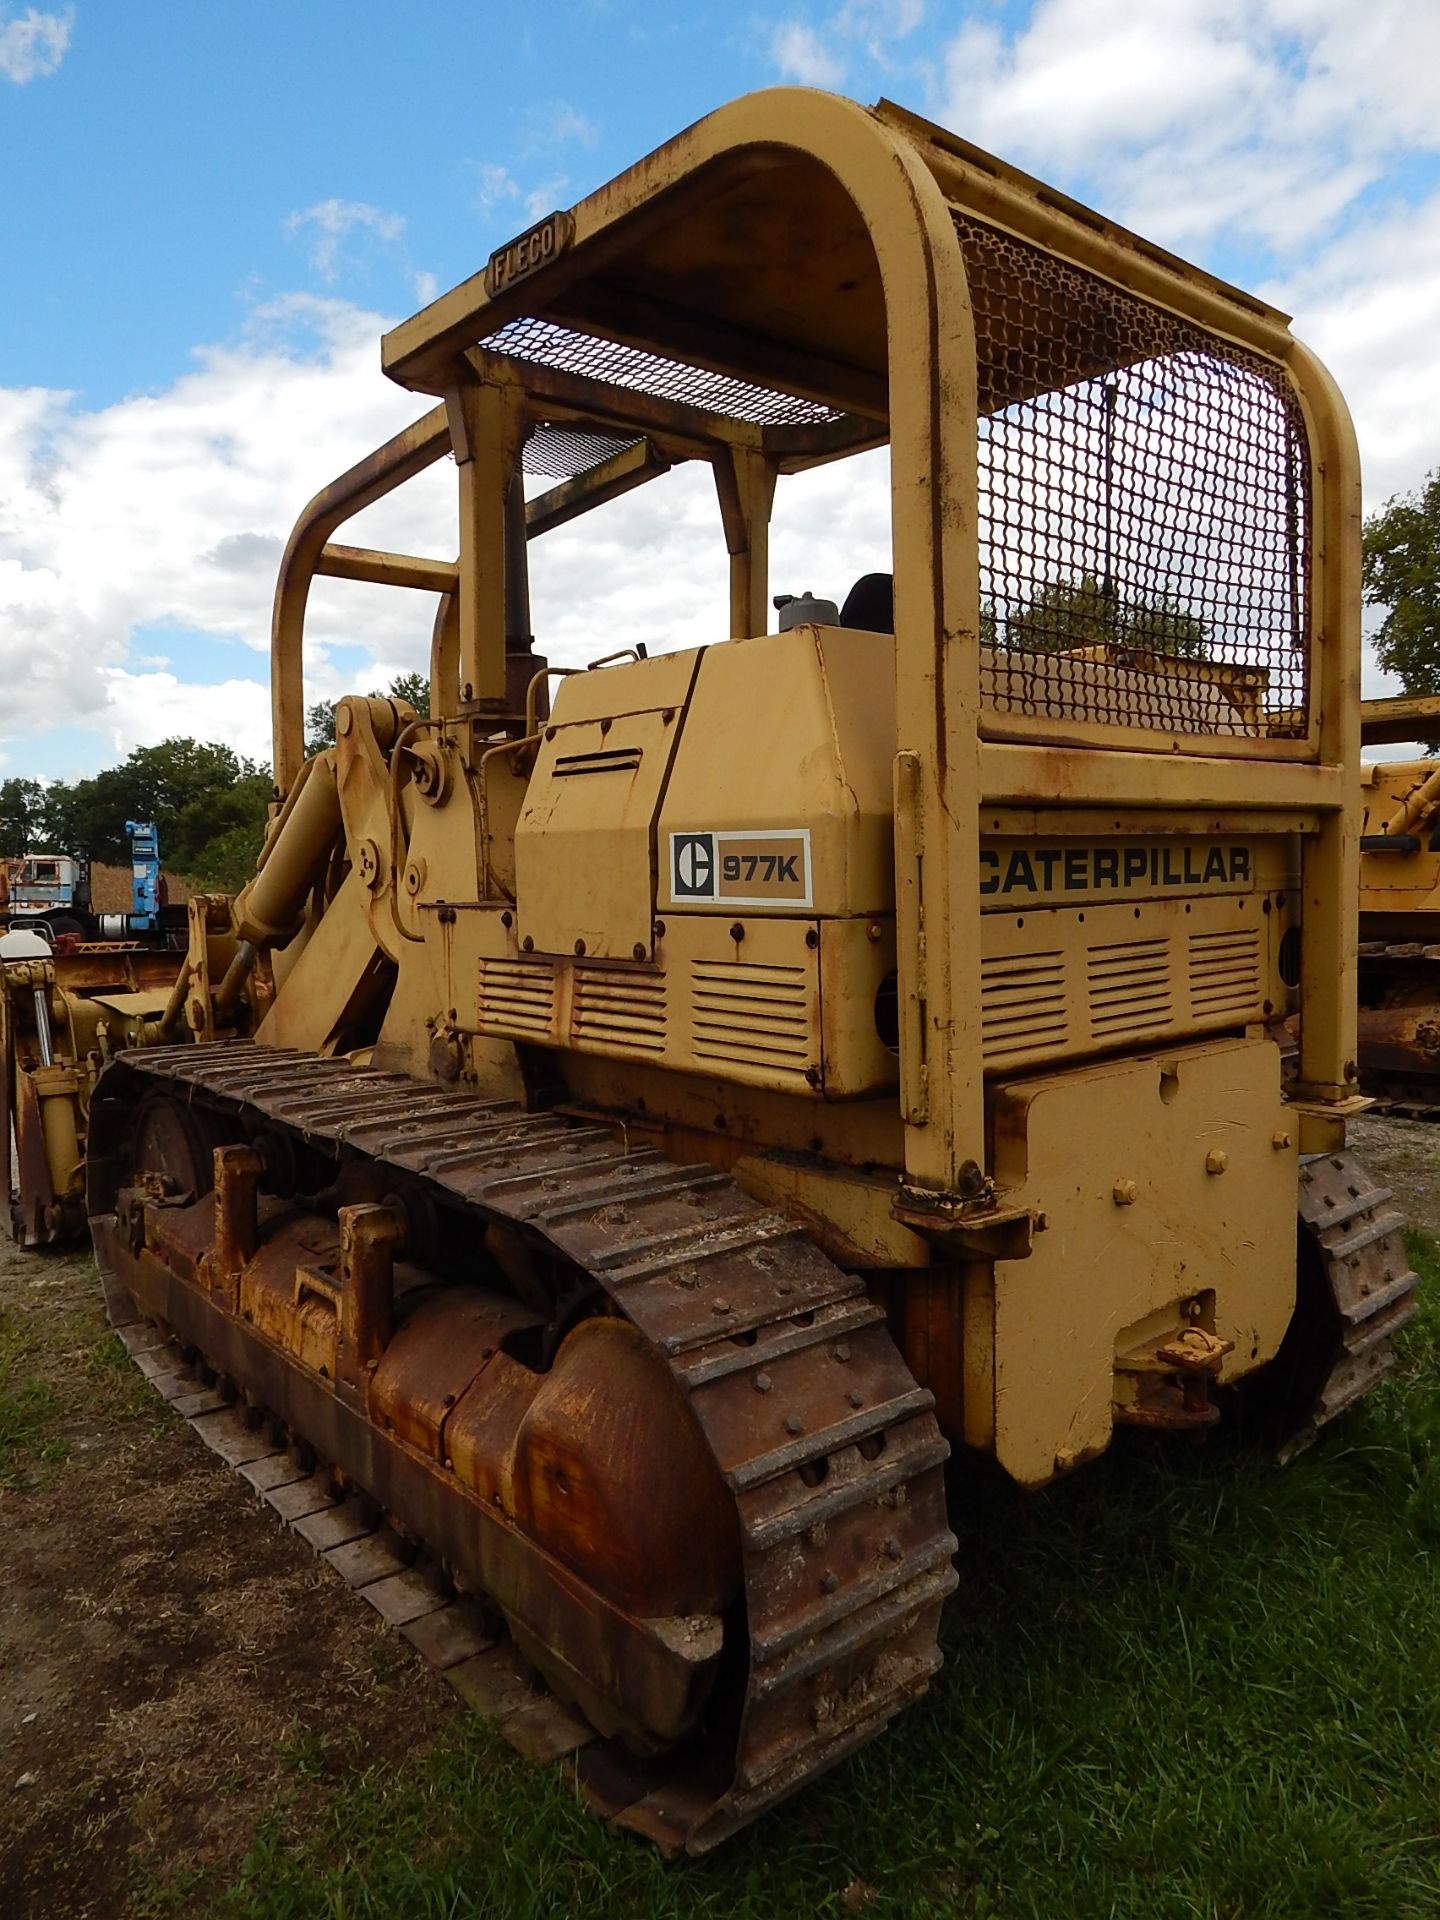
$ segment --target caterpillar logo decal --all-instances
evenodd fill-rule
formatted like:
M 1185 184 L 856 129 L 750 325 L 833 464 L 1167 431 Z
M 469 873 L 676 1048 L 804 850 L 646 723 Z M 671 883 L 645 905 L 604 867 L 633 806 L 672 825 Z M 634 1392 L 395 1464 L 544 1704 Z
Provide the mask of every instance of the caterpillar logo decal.
M 754 832 L 678 831 L 670 834 L 670 905 L 713 904 L 729 907 L 784 907 L 807 908 L 812 904 L 809 829 L 779 829 Z
M 1025 903 L 1080 904 L 1107 898 L 1249 892 L 1253 875 L 1252 848 L 1244 842 L 1167 838 L 1144 841 L 1134 840 L 1105 844 L 1052 844 L 1023 840 L 994 840 L 981 843 L 979 892 L 987 908 Z

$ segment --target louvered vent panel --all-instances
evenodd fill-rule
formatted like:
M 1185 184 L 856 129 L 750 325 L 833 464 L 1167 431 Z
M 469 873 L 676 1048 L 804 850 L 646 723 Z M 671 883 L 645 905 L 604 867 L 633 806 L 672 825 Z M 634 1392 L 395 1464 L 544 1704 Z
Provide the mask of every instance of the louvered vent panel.
M 1257 929 L 1234 929 L 1192 934 L 1189 941 L 1189 984 L 1192 1014 L 1197 1018 L 1231 1015 L 1258 1018 L 1263 1014 L 1260 939 Z
M 982 960 L 981 981 L 982 1043 L 983 1059 L 987 1064 L 1039 1052 L 1064 1050 L 1069 1039 L 1063 955 L 1056 950 L 1029 954 L 994 956 Z
M 699 1059 L 801 1075 L 818 1055 L 818 1035 L 812 1042 L 812 1025 L 806 968 L 767 964 L 696 961 L 691 970 L 694 1052 Z
M 555 976 L 549 962 L 525 962 L 483 957 L 480 962 L 478 1013 L 480 1030 L 529 1037 L 553 1038 L 555 1003 Z
M 1122 1038 L 1131 1033 L 1167 1026 L 1173 1018 L 1168 939 L 1156 938 L 1095 945 L 1088 949 L 1088 989 L 1091 1032 L 1094 1039 Z
M 582 967 L 575 972 L 572 1032 L 576 1043 L 627 1052 L 659 1053 L 664 1051 L 666 1036 L 666 989 L 663 977 L 623 970 Z

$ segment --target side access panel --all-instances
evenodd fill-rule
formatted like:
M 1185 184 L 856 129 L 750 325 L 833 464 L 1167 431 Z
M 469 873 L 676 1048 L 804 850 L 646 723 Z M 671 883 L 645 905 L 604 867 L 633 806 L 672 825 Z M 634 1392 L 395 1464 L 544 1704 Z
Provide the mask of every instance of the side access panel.
M 1267 1039 L 1221 1041 L 1009 1085 L 998 1093 L 995 1167 L 1009 1203 L 1032 1210 L 1035 1221 L 1028 1258 L 996 1263 L 993 1302 L 993 1446 L 1000 1464 L 1022 1484 L 1043 1484 L 1110 1442 L 1116 1361 L 1162 1328 L 1186 1319 L 1185 1303 L 1199 1302 L 1198 1324 L 1234 1344 L 1219 1377 L 1231 1380 L 1274 1357 L 1295 1305 L 1298 1158 L 1280 1091 L 1278 1051 Z
M 551 724 L 544 729 L 515 839 L 517 933 L 527 952 L 631 961 L 651 958 L 655 894 L 655 827 L 700 655 L 689 652 L 571 676 L 560 687 Z

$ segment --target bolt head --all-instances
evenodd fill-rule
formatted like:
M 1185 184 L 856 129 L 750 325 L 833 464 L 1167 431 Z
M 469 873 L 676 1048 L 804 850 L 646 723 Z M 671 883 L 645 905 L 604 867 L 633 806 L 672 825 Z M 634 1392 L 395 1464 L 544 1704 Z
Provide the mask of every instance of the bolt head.
M 1118 1206 L 1129 1206 L 1134 1204 L 1138 1198 L 1138 1185 L 1132 1178 L 1122 1177 L 1115 1181 L 1112 1190 L 1113 1203 Z
M 1207 1151 L 1205 1158 L 1205 1171 L 1211 1175 L 1219 1175 L 1224 1173 L 1228 1166 L 1228 1155 L 1223 1149 L 1212 1148 Z

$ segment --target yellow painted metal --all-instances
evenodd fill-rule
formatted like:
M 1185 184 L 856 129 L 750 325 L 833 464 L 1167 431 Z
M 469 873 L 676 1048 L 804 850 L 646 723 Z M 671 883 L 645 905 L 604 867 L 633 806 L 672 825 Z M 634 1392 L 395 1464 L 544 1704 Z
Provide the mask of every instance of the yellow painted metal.
M 996 1174 L 1015 1200 L 1046 1219 L 1025 1260 L 996 1262 L 991 1351 L 967 1377 L 967 1399 L 993 1392 L 994 1450 L 1000 1462 L 1022 1484 L 1041 1484 L 1109 1444 L 1115 1361 L 1158 1329 L 1198 1322 L 1235 1344 L 1220 1377 L 1235 1378 L 1274 1356 L 1291 1318 L 1294 1301 L 1296 1147 L 1273 1144 L 1286 1129 L 1276 1050 L 1259 1037 L 1193 1046 L 1015 1084 L 996 1099 Z M 1207 1155 L 1224 1153 L 1224 1173 L 1207 1172 Z
M 1334 381 L 1312 353 L 1296 342 L 1289 359 L 1310 432 L 1316 487 L 1310 579 L 1320 760 L 1343 775 L 1341 806 L 1325 813 L 1318 833 L 1301 843 L 1305 956 L 1300 981 L 1301 1036 L 1296 1095 L 1313 1101 L 1343 1103 L 1356 1095 L 1357 958 L 1354 908 L 1359 880 L 1360 806 L 1356 770 L 1360 753 L 1361 490 L 1358 451 L 1351 419 Z
M 275 785 L 283 800 L 304 762 L 303 631 L 310 584 L 321 565 L 331 534 L 348 519 L 418 474 L 449 450 L 450 439 L 445 408 L 436 408 L 360 462 L 314 497 L 292 531 L 280 568 L 272 616 L 271 683 Z
M 666 854 L 671 835 L 711 830 L 808 829 L 811 873 L 811 904 L 794 909 L 826 916 L 851 916 L 894 909 L 893 820 L 889 767 L 895 734 L 894 643 L 886 636 L 835 628 L 802 627 L 705 651 L 681 723 L 682 740 L 669 781 L 660 820 L 661 860 L 657 908 L 667 914 L 686 911 L 671 895 Z
M 734 447 L 716 461 L 714 469 L 731 564 L 730 635 L 737 639 L 765 633 L 768 623 L 768 533 L 777 474 L 775 463 L 754 448 Z
M 1363 835 L 1386 838 L 1407 836 L 1420 842 L 1413 850 L 1373 850 L 1362 855 L 1359 899 L 1362 914 L 1373 910 L 1389 913 L 1435 911 L 1440 880 L 1440 859 L 1425 845 L 1425 829 L 1432 826 L 1440 804 L 1440 767 L 1428 760 L 1419 762 L 1383 762 L 1366 767 L 1361 790 Z M 1415 926 L 1414 938 L 1423 938 L 1423 921 Z
M 597 959 L 644 960 L 650 955 L 655 907 L 651 848 L 661 801 L 680 729 L 676 719 L 685 705 L 698 661 L 693 654 L 639 662 L 634 667 L 571 677 L 562 683 L 551 722 L 539 744 L 515 834 L 517 933 L 526 952 L 585 954 Z M 599 703 L 602 715 L 586 716 Z
M 503 710 L 506 696 L 505 651 L 506 576 L 505 512 L 522 438 L 522 418 L 513 387 L 477 383 L 465 377 L 447 392 L 446 409 L 459 481 L 460 532 L 459 655 L 462 703 Z
M 1361 701 L 1361 738 L 1366 745 L 1397 744 L 1440 739 L 1440 696 L 1416 695 L 1412 696 L 1391 696 Z

